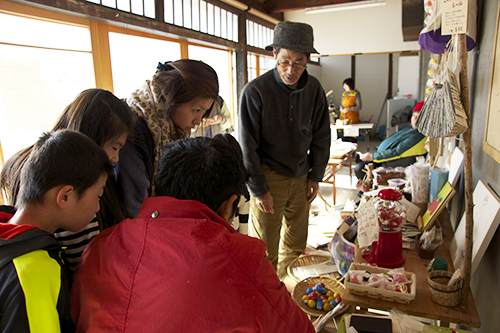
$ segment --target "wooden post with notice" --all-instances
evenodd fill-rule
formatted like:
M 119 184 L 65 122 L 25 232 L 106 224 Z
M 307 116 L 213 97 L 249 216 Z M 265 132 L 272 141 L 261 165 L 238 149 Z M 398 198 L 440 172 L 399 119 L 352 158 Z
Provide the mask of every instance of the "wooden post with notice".
M 467 62 L 466 33 L 458 35 L 458 52 L 459 74 L 461 100 L 466 114 L 468 127 L 465 133 L 463 133 L 464 147 L 464 171 L 465 193 L 465 201 L 466 205 L 465 210 L 466 217 L 465 222 L 466 223 L 465 254 L 463 269 L 463 282 L 461 302 L 461 307 L 466 307 L 468 302 L 468 296 L 470 287 L 471 273 L 471 267 L 473 243 L 473 209 L 474 205 L 473 200 L 473 186 L 472 163 L 471 130 L 471 117 L 469 97 L 469 90 L 467 74 Z

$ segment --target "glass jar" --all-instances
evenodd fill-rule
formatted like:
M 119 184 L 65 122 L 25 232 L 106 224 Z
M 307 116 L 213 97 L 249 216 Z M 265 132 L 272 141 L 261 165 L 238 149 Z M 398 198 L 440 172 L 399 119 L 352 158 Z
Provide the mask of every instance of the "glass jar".
M 402 193 L 392 188 L 387 188 L 379 191 L 379 192 L 374 204 L 377 213 L 380 231 L 390 231 L 395 232 L 401 230 L 402 226 L 406 221 L 406 211 L 402 199 Z

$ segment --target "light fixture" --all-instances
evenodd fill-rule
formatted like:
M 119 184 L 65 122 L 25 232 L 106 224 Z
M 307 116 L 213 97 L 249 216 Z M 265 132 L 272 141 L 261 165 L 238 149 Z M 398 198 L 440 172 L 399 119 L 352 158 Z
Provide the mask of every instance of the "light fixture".
M 373 7 L 380 6 L 385 6 L 385 0 L 370 0 L 368 1 L 360 1 L 350 2 L 339 4 L 315 7 L 307 8 L 305 10 L 306 14 L 313 14 L 329 12 L 335 11 L 339 11 L 357 9 Z

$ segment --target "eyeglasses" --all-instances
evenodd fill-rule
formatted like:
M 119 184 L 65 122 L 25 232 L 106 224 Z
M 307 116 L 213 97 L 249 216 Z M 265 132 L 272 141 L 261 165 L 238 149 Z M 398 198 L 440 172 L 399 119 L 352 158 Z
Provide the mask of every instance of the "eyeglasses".
M 299 70 L 302 70 L 307 68 L 307 65 L 296 64 L 292 64 L 288 62 L 282 62 L 278 60 L 277 63 L 277 65 L 282 67 L 285 71 L 286 70 L 290 67 L 293 67 Z

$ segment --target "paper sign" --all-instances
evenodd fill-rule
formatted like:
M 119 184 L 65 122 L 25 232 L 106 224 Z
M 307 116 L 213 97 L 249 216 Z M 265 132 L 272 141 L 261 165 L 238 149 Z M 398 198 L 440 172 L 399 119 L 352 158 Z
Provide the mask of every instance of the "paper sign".
M 418 217 L 420 212 L 420 207 L 412 203 L 405 198 L 403 196 L 402 201 L 404 205 L 407 216 L 407 221 L 411 222 L 416 223 Z
M 372 198 L 360 207 L 358 211 L 358 241 L 359 247 L 366 247 L 371 245 L 374 241 L 378 241 L 379 230 L 379 226 L 378 222 L 377 213 L 373 203 L 373 199 Z
M 442 29 L 441 34 L 444 35 L 461 34 L 465 34 L 467 30 L 468 6 L 468 0 L 443 0 L 442 15 Z

